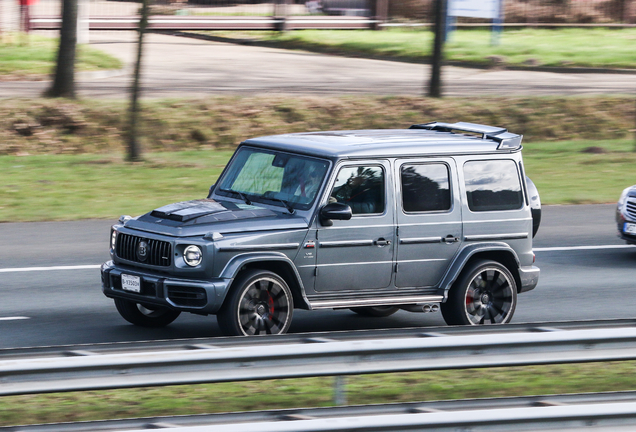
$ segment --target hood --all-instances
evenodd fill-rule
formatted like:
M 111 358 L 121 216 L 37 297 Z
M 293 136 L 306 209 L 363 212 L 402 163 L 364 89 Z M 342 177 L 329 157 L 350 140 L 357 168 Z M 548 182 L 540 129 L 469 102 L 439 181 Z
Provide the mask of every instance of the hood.
M 201 199 L 170 204 L 156 209 L 146 214 L 125 223 L 125 227 L 172 236 L 193 236 L 204 235 L 210 232 L 226 233 L 286 229 L 308 229 L 308 223 L 303 217 L 289 214 L 282 208 L 280 213 L 255 205 L 208 199 Z

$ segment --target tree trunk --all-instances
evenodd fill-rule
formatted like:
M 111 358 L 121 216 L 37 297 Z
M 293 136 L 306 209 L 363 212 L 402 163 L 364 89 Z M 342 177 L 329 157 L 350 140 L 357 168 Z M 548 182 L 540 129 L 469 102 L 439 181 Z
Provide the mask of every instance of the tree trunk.
M 77 37 L 77 33 L 78 5 L 77 0 L 62 0 L 62 23 L 60 31 L 60 39 L 54 80 L 51 88 L 44 95 L 51 97 L 60 97 L 75 98 L 75 86 L 74 77 Z
M 441 70 L 443 59 L 443 47 L 445 34 L 446 16 L 446 0 L 436 0 L 435 21 L 435 33 L 432 60 L 431 63 L 431 76 L 429 90 L 429 96 L 439 98 L 441 97 Z
M 128 138 L 128 153 L 127 160 L 132 162 L 141 160 L 141 152 L 139 148 L 138 137 L 138 126 L 139 108 L 138 104 L 139 94 L 139 86 L 143 44 L 143 37 L 147 27 L 149 10 L 149 0 L 142 0 L 141 17 L 139 24 L 138 44 L 137 57 L 131 89 L 130 118 Z

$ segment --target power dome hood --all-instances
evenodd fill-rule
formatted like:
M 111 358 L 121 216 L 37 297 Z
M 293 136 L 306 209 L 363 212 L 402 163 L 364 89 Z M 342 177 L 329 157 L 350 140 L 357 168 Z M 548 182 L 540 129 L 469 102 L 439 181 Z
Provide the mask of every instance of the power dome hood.
M 160 207 L 135 219 L 126 222 L 125 226 L 132 229 L 178 237 L 183 236 L 201 236 L 213 231 L 224 233 L 249 232 L 266 230 L 289 229 L 308 229 L 308 223 L 303 217 L 288 214 L 282 211 L 278 212 L 262 207 L 227 201 L 218 201 L 210 199 L 200 199 L 175 203 Z
M 220 202 L 210 199 L 202 199 L 198 200 L 186 201 L 167 205 L 154 210 L 149 215 L 155 218 L 164 219 L 190 224 L 210 223 L 214 222 L 275 216 L 277 213 L 261 207 L 244 204 L 238 204 L 230 202 Z

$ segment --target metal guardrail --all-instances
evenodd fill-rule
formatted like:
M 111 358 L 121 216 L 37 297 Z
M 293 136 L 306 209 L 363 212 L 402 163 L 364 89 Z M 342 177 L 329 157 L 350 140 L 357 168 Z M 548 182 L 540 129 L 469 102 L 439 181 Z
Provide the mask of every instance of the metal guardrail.
M 563 330 L 537 333 L 505 332 L 500 334 L 480 333 L 443 337 L 424 332 L 421 337 L 370 339 L 337 341 L 314 338 L 310 344 L 261 343 L 257 346 L 246 345 L 230 347 L 199 346 L 192 350 L 163 350 L 142 352 L 114 353 L 93 355 L 89 352 L 76 350 L 73 357 L 16 357 L 0 360 L 0 395 L 11 395 L 53 392 L 252 380 L 431 370 L 624 360 L 636 359 L 636 327 L 618 327 L 609 332 L 605 329 Z
M 380 21 L 366 17 L 336 16 L 313 17 L 292 16 L 285 19 L 269 16 L 258 17 L 240 16 L 235 17 L 221 16 L 217 17 L 203 16 L 150 16 L 148 23 L 148 30 L 279 30 L 283 26 L 288 30 L 315 29 L 370 29 Z M 107 17 L 91 17 L 88 22 L 88 30 L 137 30 L 139 23 L 139 18 L 134 16 L 128 17 Z M 57 16 L 33 16 L 30 21 L 32 30 L 58 30 L 61 25 L 61 18 Z
M 509 333 L 531 333 L 591 329 L 611 331 L 616 328 L 636 327 L 636 319 L 611 319 L 605 320 L 563 321 L 528 323 L 515 323 L 502 326 L 447 326 L 338 331 L 290 334 L 249 338 L 231 337 L 216 337 L 114 342 L 48 346 L 0 348 L 0 360 L 19 358 L 60 357 L 82 355 L 93 355 L 113 353 L 125 353 L 175 350 L 189 350 L 216 347 L 224 348 L 233 347 L 258 347 L 262 345 L 317 343 L 327 341 L 346 341 L 380 339 L 393 339 L 442 336 L 477 335 L 493 335 Z
M 626 424 L 635 423 L 632 414 L 628 413 L 625 417 L 595 416 L 588 414 L 590 406 L 618 406 L 636 402 L 636 392 L 608 392 L 600 393 L 476 399 L 418 402 L 371 405 L 241 412 L 182 416 L 171 416 L 84 422 L 0 427 L 0 432 L 89 432 L 161 429 L 168 429 L 173 432 L 175 427 L 188 431 L 193 427 L 204 427 L 209 431 L 213 425 L 226 431 L 230 425 L 241 430 L 261 430 L 251 428 L 256 424 L 274 424 L 279 428 L 286 423 L 296 430 L 300 429 L 303 421 L 312 420 L 315 428 L 317 423 L 322 423 L 322 429 L 316 428 L 312 430 L 326 430 L 327 425 L 336 419 L 357 419 L 349 422 L 349 428 L 357 426 L 357 422 L 363 420 L 371 423 L 376 416 L 399 416 L 405 419 L 415 414 L 431 414 L 443 412 L 454 418 L 460 415 L 468 417 L 469 431 L 481 430 L 471 423 L 473 418 L 470 414 L 479 411 L 489 413 L 488 431 L 494 430 L 495 424 L 502 419 L 493 416 L 494 410 L 502 415 L 508 409 L 534 408 L 535 420 L 543 418 L 543 422 L 534 423 L 534 428 L 546 426 L 547 408 L 568 406 L 571 411 L 579 411 L 579 419 L 574 421 L 570 418 L 556 418 L 553 411 L 549 420 L 554 427 L 560 420 L 562 429 L 567 421 L 573 429 L 591 431 L 606 428 L 610 424 L 615 427 L 621 423 Z M 505 423 L 506 431 L 527 430 L 529 424 L 515 425 L 508 419 Z M 455 419 L 445 427 L 455 427 L 454 432 L 459 429 L 458 423 Z M 437 422 L 436 431 L 444 426 Z M 422 416 L 423 420 L 432 417 Z M 339 430 L 348 430 L 344 427 Z
M 446 327 L 435 329 L 406 329 L 326 333 L 319 335 L 287 335 L 279 337 L 202 339 L 174 341 L 154 341 L 57 347 L 0 349 L 0 395 L 9 395 L 65 391 L 283 378 L 406 371 L 636 359 L 636 320 L 609 320 L 602 322 L 570 322 L 488 327 Z M 427 402 L 367 406 L 272 411 L 47 425 L 13 426 L 1 430 L 35 432 L 168 429 L 172 432 L 258 431 L 387 431 L 414 430 L 457 431 L 562 430 L 621 431 L 636 427 L 636 392 Z

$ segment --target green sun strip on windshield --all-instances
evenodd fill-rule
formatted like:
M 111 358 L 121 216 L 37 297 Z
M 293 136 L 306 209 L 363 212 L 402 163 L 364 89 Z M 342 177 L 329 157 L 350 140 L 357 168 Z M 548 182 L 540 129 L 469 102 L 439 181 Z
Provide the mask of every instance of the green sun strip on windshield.
M 280 192 L 282 185 L 284 168 L 280 167 L 276 167 L 272 165 L 275 155 L 264 153 L 253 153 L 248 158 L 243 168 L 232 185 L 232 190 L 240 191 L 244 193 L 262 195 L 267 191 Z

